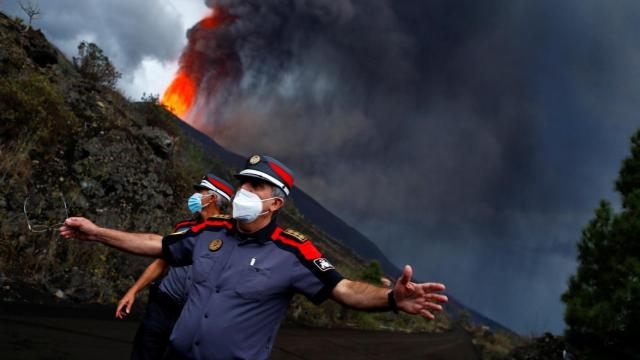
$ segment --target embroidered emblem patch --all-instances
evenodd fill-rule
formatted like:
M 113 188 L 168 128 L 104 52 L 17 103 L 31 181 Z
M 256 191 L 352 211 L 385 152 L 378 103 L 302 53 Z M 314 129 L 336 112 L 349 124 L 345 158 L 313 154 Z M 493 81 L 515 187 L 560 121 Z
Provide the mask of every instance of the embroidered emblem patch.
M 322 271 L 326 271 L 332 269 L 334 269 L 333 265 L 326 259 L 324 258 L 318 258 L 313 261 L 318 268 Z
M 212 251 L 214 252 L 218 250 L 222 247 L 223 243 L 224 242 L 220 239 L 214 239 L 216 240 L 212 240 L 208 247 L 210 251 Z

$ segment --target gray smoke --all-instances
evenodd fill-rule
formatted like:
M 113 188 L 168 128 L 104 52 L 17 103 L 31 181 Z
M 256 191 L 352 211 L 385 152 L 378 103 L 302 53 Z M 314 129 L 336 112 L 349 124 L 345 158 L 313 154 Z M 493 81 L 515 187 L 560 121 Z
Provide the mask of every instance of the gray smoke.
M 562 307 L 559 298 L 575 266 L 575 245 L 599 198 L 612 198 L 612 184 L 621 160 L 628 151 L 628 138 L 638 123 L 638 82 L 640 45 L 635 27 L 640 16 L 640 4 L 628 1 L 614 4 L 595 1 L 541 2 L 530 3 L 459 1 L 264 1 L 257 1 L 207 1 L 210 7 L 220 6 L 238 19 L 211 31 L 208 53 L 231 53 L 241 69 L 225 87 L 201 88 L 199 105 L 189 120 L 224 145 L 243 154 L 268 153 L 282 160 L 297 172 L 297 184 L 367 235 L 399 265 L 412 262 L 419 278 L 446 282 L 448 291 L 466 304 L 521 333 L 563 330 Z

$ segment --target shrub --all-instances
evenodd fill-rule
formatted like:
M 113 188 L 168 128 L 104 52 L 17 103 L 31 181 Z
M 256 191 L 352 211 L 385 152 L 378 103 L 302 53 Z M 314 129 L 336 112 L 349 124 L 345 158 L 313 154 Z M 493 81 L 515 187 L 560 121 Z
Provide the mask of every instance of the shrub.
M 83 78 L 95 84 L 106 87 L 110 89 L 115 89 L 115 85 L 122 74 L 118 72 L 109 59 L 95 43 L 89 43 L 83 40 L 78 46 L 78 57 L 73 57 L 73 63 L 76 68 Z
M 381 267 L 379 261 L 373 259 L 368 266 L 364 268 L 359 277 L 361 280 L 371 284 L 378 285 L 378 286 L 382 285 L 381 279 L 383 275 Z
M 29 143 L 34 145 L 29 147 L 19 146 L 13 148 L 23 148 L 36 151 L 48 157 L 52 148 L 57 144 L 61 144 L 67 141 L 71 141 L 80 129 L 79 121 L 69 109 L 65 102 L 61 91 L 45 77 L 40 75 L 33 75 L 29 76 L 13 76 L 0 79 L 0 96 L 3 100 L 0 104 L 0 138 L 5 146 L 17 139 L 30 138 Z

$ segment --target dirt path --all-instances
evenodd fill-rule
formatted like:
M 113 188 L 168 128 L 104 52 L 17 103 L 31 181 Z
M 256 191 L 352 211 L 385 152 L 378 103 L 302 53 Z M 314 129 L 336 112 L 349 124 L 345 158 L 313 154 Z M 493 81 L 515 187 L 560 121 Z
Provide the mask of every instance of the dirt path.
M 440 334 L 413 334 L 363 331 L 342 329 L 305 329 L 283 328 L 280 332 L 272 354 L 272 359 L 284 360 L 303 359 L 307 360 L 344 359 L 392 359 L 396 360 L 405 359 L 480 359 L 472 344 L 469 336 L 462 329 Z
M 0 359 L 88 359 L 92 360 L 109 359 L 128 359 L 132 339 L 137 327 L 137 321 L 118 321 L 111 319 L 107 313 L 96 314 L 70 310 L 52 312 L 48 310 L 36 309 L 38 311 L 8 311 L 4 309 L 0 314 Z M 334 329 L 286 328 L 281 329 L 272 354 L 272 359 L 278 360 L 301 359 L 311 360 L 342 359 L 479 359 L 468 335 L 459 329 L 441 334 L 412 334 Z

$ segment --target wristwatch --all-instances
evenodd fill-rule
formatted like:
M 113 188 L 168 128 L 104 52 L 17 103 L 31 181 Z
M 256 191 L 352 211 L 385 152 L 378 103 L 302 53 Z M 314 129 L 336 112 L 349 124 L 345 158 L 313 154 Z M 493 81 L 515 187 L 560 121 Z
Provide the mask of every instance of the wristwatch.
M 388 293 L 388 303 L 390 310 L 397 314 L 398 313 L 398 309 L 394 294 L 394 292 L 393 290 Z

